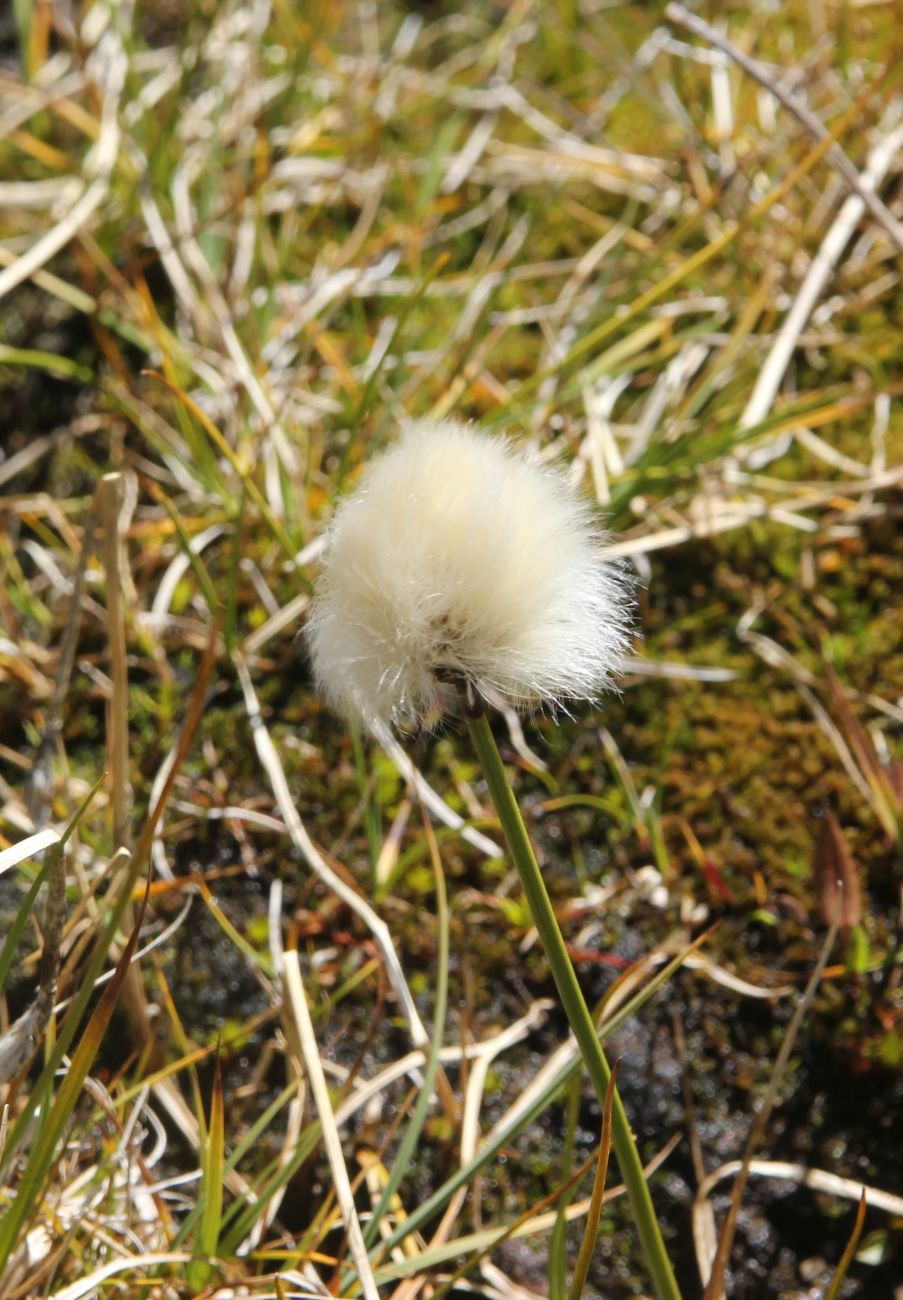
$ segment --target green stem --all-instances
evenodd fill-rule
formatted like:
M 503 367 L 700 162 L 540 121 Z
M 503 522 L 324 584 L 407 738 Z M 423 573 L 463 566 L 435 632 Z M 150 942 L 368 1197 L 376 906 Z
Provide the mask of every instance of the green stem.
M 546 953 L 568 1021 L 575 1036 L 600 1104 L 603 1109 L 611 1073 L 594 1023 L 582 993 L 517 803 L 510 787 L 497 746 L 485 714 L 468 719 L 468 728 L 535 923 Z M 619 1093 L 615 1091 L 612 1115 L 612 1140 L 645 1260 L 659 1300 L 680 1300 L 680 1295 L 664 1244 L 641 1161 Z

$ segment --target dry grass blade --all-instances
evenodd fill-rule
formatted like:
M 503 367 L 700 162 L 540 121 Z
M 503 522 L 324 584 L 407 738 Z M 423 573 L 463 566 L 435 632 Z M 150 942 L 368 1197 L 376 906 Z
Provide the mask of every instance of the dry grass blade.
M 560 1094 L 561 1089 L 573 1078 L 580 1060 L 575 1040 L 570 1038 L 552 1053 L 515 1100 L 485 1135 L 479 1148 L 468 1163 L 454 1174 L 430 1197 L 413 1210 L 404 1229 L 396 1229 L 386 1246 L 391 1247 L 427 1222 L 503 1148 L 523 1126 L 543 1113 L 551 1098 Z M 710 932 L 705 932 L 656 974 L 651 974 L 653 963 L 649 963 L 645 971 L 647 978 L 644 986 L 638 991 L 621 986 L 610 1000 L 601 1031 L 603 1037 L 635 1014 L 680 968 L 689 954 L 697 950 L 709 936 Z M 645 1170 L 647 1176 L 673 1148 L 670 1143 Z M 607 1199 L 623 1194 L 623 1186 L 606 1191 Z M 574 1206 L 566 1212 L 571 1217 Z
M 113 848 L 130 848 L 130 820 L 132 793 L 129 777 L 128 673 L 126 654 L 124 571 L 120 530 L 120 520 L 124 499 L 123 474 L 112 473 L 104 476 L 95 493 L 94 510 L 103 528 L 103 558 L 106 581 L 107 621 L 107 636 L 111 667 L 111 692 L 107 721 L 107 734 L 113 815 Z
M 430 813 L 445 825 L 461 832 L 462 838 L 472 844 L 488 857 L 497 858 L 503 855 L 499 845 L 476 829 L 465 825 L 464 821 L 429 784 L 403 748 L 388 729 L 377 727 L 374 733 L 377 740 Z
M 103 530 L 103 561 L 106 580 L 107 636 L 111 668 L 111 689 L 107 712 L 107 733 L 114 850 L 132 848 L 131 822 L 133 798 L 129 767 L 129 718 L 126 613 L 130 584 L 121 534 L 125 501 L 124 475 L 117 472 L 104 475 L 95 493 L 93 509 Z M 137 966 L 126 971 L 123 993 L 124 1008 L 133 1041 L 139 1049 L 152 1038 L 151 1014 L 140 970 Z M 134 924 L 134 914 L 130 905 L 123 920 L 128 929 Z
M 187 1253 L 180 1251 L 162 1251 L 136 1254 L 113 1260 L 88 1273 L 82 1278 L 54 1293 L 53 1300 L 85 1300 L 98 1294 L 103 1283 L 112 1278 L 135 1271 L 155 1269 L 162 1265 L 188 1263 L 192 1257 Z
M 22 1070 L 32 1057 L 41 1039 L 53 1009 L 60 961 L 60 945 L 65 917 L 66 846 L 94 798 L 103 779 L 100 778 L 62 835 L 50 830 L 39 832 L 8 851 L 20 862 L 31 855 L 22 851 L 23 844 L 31 846 L 33 852 L 40 851 L 37 845 L 48 844 L 50 849 L 46 862 L 23 900 L 13 924 L 9 928 L 0 955 L 0 991 L 4 988 L 16 947 L 46 875 L 48 882 L 45 909 L 44 943 L 38 969 L 39 991 L 30 1007 L 0 1038 L 0 1082 L 7 1082 Z
M 483 1040 L 462 1045 L 450 1045 L 441 1049 L 439 1056 L 441 1064 L 457 1065 L 463 1062 L 476 1062 L 470 1078 L 476 1074 L 476 1066 L 489 1065 L 496 1056 L 523 1041 L 544 1022 L 548 1011 L 553 1004 L 547 999 L 532 1004 L 526 1013 L 497 1034 Z M 392 1083 L 408 1075 L 415 1082 L 419 1081 L 418 1071 L 426 1062 L 427 1056 L 423 1048 L 411 1052 L 398 1059 L 367 1081 L 358 1081 L 353 1092 L 336 1107 L 336 1120 L 339 1125 L 346 1123 L 376 1097 L 387 1090 Z
M 841 1177 L 827 1171 L 795 1163 L 753 1159 L 748 1166 L 748 1175 L 792 1183 L 823 1195 L 851 1201 L 865 1200 L 866 1204 L 896 1217 L 903 1215 L 903 1198 L 874 1187 L 863 1185 L 860 1181 Z M 714 1170 L 700 1183 L 693 1209 L 693 1234 L 699 1272 L 704 1276 L 714 1252 L 709 1253 L 707 1222 L 712 1212 L 710 1195 L 720 1181 L 737 1176 L 744 1166 L 742 1161 L 731 1161 Z
M 433 1034 L 426 1060 L 420 1093 L 404 1131 L 379 1200 L 373 1210 L 365 1236 L 366 1245 L 371 1246 L 378 1232 L 382 1231 L 384 1218 L 398 1187 L 413 1163 L 435 1090 L 443 1100 L 447 1114 L 454 1115 L 455 1103 L 450 1087 L 441 1067 L 441 1044 L 446 1025 L 449 967 L 449 909 L 444 874 L 434 834 L 425 808 L 420 807 L 430 853 L 435 883 L 438 926 L 437 967 Z
M 871 804 L 883 827 L 892 840 L 903 839 L 903 812 L 892 777 L 879 758 L 871 738 L 854 711 L 836 673 L 829 665 L 827 671 L 829 699 L 867 787 Z
M 603 1202 L 612 1137 L 612 1107 L 620 1064 L 620 1057 L 613 1062 L 611 1079 L 605 1101 L 601 1142 L 596 1165 L 593 1188 L 582 1240 L 569 1293 L 569 1300 L 581 1300 L 596 1244 Z
M 50 827 L 28 836 L 0 852 L 0 874 L 36 856 L 47 848 L 59 842 L 60 836 L 58 832 Z
M 423 1269 L 429 1260 L 432 1265 L 456 1254 L 467 1253 L 468 1248 L 475 1251 L 467 1262 L 450 1275 L 434 1293 L 435 1300 L 441 1300 L 495 1250 L 507 1240 L 539 1230 L 539 1225 L 548 1226 L 557 1219 L 557 1212 L 546 1213 L 585 1176 L 594 1165 L 598 1170 L 602 1147 L 585 1161 L 560 1185 L 553 1192 L 531 1207 L 504 1229 L 475 1234 L 471 1237 L 449 1243 L 449 1247 L 429 1248 L 423 1252 L 419 1261 Z M 589 1210 L 590 1201 L 567 1207 L 566 1214 L 569 1219 L 579 1218 Z M 409 1271 L 410 1265 L 401 1265 L 400 1270 Z M 388 1276 L 387 1270 L 383 1269 L 380 1276 Z
M 897 804 L 903 815 L 903 759 L 893 758 L 887 768 L 887 778 Z
M 306 1072 L 319 1117 L 337 1198 L 342 1214 L 352 1257 L 366 1300 L 379 1300 L 379 1295 L 359 1222 L 333 1110 L 301 978 L 298 951 L 287 950 L 284 955 L 282 971 L 286 995 L 295 1023 Z
M 253 684 L 244 661 L 236 654 L 233 660 L 241 683 L 256 750 L 270 781 L 278 805 L 291 837 L 313 870 L 369 927 L 383 952 L 389 976 L 398 995 L 416 1045 L 426 1044 L 429 1039 L 412 997 L 387 926 L 364 899 L 343 880 L 327 863 L 310 838 L 294 805 L 279 755 L 263 721 Z
M 821 122 L 800 99 L 789 93 L 772 77 L 761 63 L 751 58 L 702 19 L 690 12 L 681 4 L 672 2 L 667 5 L 665 12 L 667 18 L 697 35 L 722 52 L 762 85 L 792 113 L 819 143 L 830 141 L 830 135 Z M 899 252 L 903 253 L 903 229 L 892 213 L 864 180 L 846 155 L 836 143 L 831 143 L 826 154 L 852 190 L 893 241 Z
M 871 802 L 870 786 L 862 767 L 844 736 L 812 689 L 819 680 L 772 638 L 751 629 L 762 611 L 760 607 L 752 606 L 746 611 L 737 624 L 737 635 L 745 642 L 768 664 L 789 674 L 801 696 L 806 702 L 823 732 L 832 743 L 851 781 L 866 801 Z M 853 725 L 858 724 L 844 695 L 843 700 Z
M 798 293 L 766 360 L 741 418 L 742 427 L 753 427 L 766 417 L 776 396 L 801 333 L 822 290 L 862 216 L 866 204 L 857 195 L 848 199 L 842 207 L 813 260 Z M 884 178 L 903 140 L 903 129 L 897 128 L 876 144 L 870 154 L 863 180 L 873 189 Z
M 118 101 L 123 92 L 127 69 L 127 59 L 120 40 L 112 24 L 104 41 L 103 58 L 98 61 L 102 73 L 104 98 L 101 117 L 101 132 L 95 157 L 97 175 L 86 186 L 83 181 L 77 183 L 81 192 L 62 217 L 13 262 L 0 271 L 0 299 L 34 275 L 84 227 L 107 197 L 110 186 L 110 175 L 116 160 L 119 144 Z
M 838 1300 L 840 1290 L 853 1259 L 865 1222 L 867 1203 L 865 1189 L 863 1188 L 856 1214 L 852 1231 L 829 1287 L 825 1293 L 824 1300 Z
M 216 448 L 227 460 L 282 547 L 289 560 L 293 558 L 297 550 L 280 519 L 276 516 L 252 476 L 252 467 L 243 463 L 217 426 L 200 406 L 182 389 L 157 372 L 147 371 L 147 375 L 165 385 L 198 422 Z

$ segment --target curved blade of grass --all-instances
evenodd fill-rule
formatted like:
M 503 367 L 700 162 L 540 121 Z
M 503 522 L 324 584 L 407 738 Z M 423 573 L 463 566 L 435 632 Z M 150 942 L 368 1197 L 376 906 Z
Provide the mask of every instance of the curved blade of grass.
M 300 972 L 299 956 L 297 950 L 286 950 L 283 961 L 283 974 L 285 997 L 297 1030 L 298 1048 L 320 1121 L 321 1132 L 351 1256 L 355 1266 L 358 1281 L 367 1300 L 380 1300 L 361 1229 L 328 1089 Z
M 223 607 L 203 558 L 191 544 L 190 536 L 175 505 L 167 494 L 158 484 L 148 483 L 148 490 L 155 500 L 162 504 L 175 528 L 187 558 L 200 586 L 211 615 L 216 618 Z
M 824 1300 L 838 1300 L 840 1289 L 854 1256 L 864 1226 L 867 1204 L 865 1189 L 863 1188 L 857 1209 L 853 1229 L 835 1273 L 829 1286 L 824 1295 Z
M 612 1137 L 612 1110 L 620 1059 L 612 1064 L 611 1078 L 606 1096 L 603 1118 L 602 1134 L 590 1206 L 569 1294 L 569 1300 L 581 1300 L 596 1242 L 603 1201 Z
M 48 855 L 22 901 L 0 951 L 0 989 L 4 988 L 18 943 L 25 928 L 41 887 L 59 856 L 58 846 L 60 841 L 54 842 L 55 852 Z M 44 838 L 41 848 L 35 849 L 35 853 L 43 851 L 49 845 Z M 101 782 L 99 782 L 91 793 L 91 798 Z M 17 857 L 16 862 L 25 860 Z M 37 840 L 38 835 L 29 838 Z M 15 845 L 16 850 L 21 846 Z M 42 837 L 47 833 L 41 833 Z
M 60 839 L 60 834 L 51 828 L 46 828 L 10 845 L 7 849 L 0 851 L 0 875 L 14 867 L 37 856 L 48 848 L 58 843 Z

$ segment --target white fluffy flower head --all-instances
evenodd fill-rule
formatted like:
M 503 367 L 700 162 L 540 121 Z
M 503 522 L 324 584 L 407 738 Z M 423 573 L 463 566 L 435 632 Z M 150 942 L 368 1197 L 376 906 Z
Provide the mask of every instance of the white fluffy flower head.
M 368 467 L 356 492 L 340 504 L 333 521 L 307 634 L 319 687 L 339 711 L 370 724 L 433 724 L 465 692 L 494 704 L 502 700 L 518 708 L 560 707 L 570 699 L 596 699 L 611 683 L 627 643 L 632 589 L 620 566 L 604 556 L 605 536 L 596 525 L 593 511 L 560 473 L 525 461 L 506 440 L 456 422 L 407 422 L 397 443 Z

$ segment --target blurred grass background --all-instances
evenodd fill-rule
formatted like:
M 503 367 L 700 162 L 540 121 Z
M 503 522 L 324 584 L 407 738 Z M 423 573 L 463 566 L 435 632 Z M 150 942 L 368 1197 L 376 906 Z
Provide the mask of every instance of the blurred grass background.
M 46 827 L 62 832 L 104 771 L 109 773 L 67 846 L 65 920 L 32 908 L 35 863 L 0 877 L 8 949 L 4 1021 L 21 1035 L 5 1076 L 1 1295 L 304 1295 L 365 1286 L 351 1267 L 282 966 L 298 950 L 320 1052 L 337 1111 L 373 1078 L 433 1032 L 437 981 L 448 980 L 447 1050 L 412 1164 L 380 1220 L 394 1247 L 367 1246 L 383 1295 L 434 1291 L 465 1266 L 482 1295 L 562 1294 L 581 1236 L 557 1211 L 588 1193 L 593 1174 L 545 1207 L 552 1220 L 483 1254 L 499 1230 L 548 1198 L 597 1147 L 600 1119 L 590 1096 L 558 1081 L 520 1128 L 516 1110 L 565 1033 L 473 761 L 454 731 L 405 745 L 453 824 L 435 823 L 450 907 L 444 923 L 406 759 L 350 734 L 315 699 L 299 634 L 331 505 L 408 414 L 473 417 L 568 465 L 604 513 L 641 581 L 637 652 L 622 693 L 599 714 L 499 726 L 499 736 L 587 992 L 613 1008 L 716 919 L 721 925 L 657 996 L 611 1035 L 626 1105 L 649 1158 L 679 1137 L 653 1184 L 685 1295 L 699 1294 L 707 1231 L 728 1205 L 729 1177 L 698 1197 L 706 1176 L 738 1157 L 791 1013 L 824 939 L 832 876 L 845 871 L 850 910 L 798 1040 L 759 1157 L 787 1166 L 752 1172 L 733 1249 L 729 1295 L 819 1295 L 836 1275 L 862 1181 L 870 1188 L 864 1229 L 839 1294 L 890 1297 L 899 1278 L 901 1067 L 899 920 L 903 662 L 900 367 L 903 68 L 897 3 L 709 5 L 702 14 L 761 74 L 758 79 L 660 4 L 514 2 L 508 4 L 17 3 L 0 27 L 0 850 Z M 365 1225 L 417 1102 L 418 1074 L 384 1079 L 339 1130 Z M 606 1205 L 588 1294 L 640 1295 L 642 1277 L 620 1201 Z M 149 862 L 155 870 L 137 947 L 151 947 L 106 1006 L 92 981 L 121 958 Z M 824 140 L 781 101 L 789 96 L 814 116 L 884 206 L 870 212 Z M 463 1062 L 452 1051 L 521 1023 L 521 1040 Z M 405 1227 L 459 1166 L 464 1189 Z M 496 1124 L 503 1140 L 478 1170 L 477 1137 Z M 851 1182 L 802 1188 L 800 1166 Z M 443 923 L 451 956 L 437 974 Z

